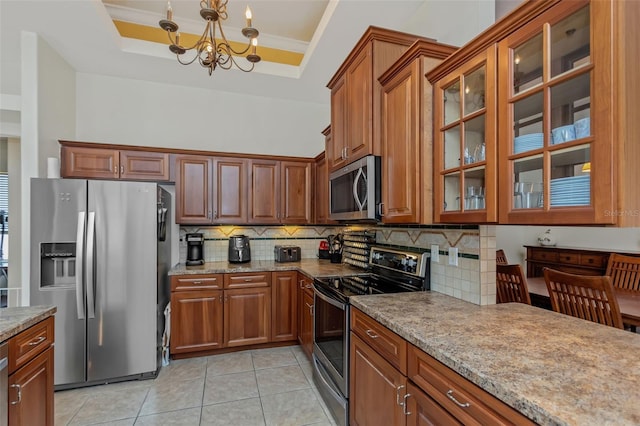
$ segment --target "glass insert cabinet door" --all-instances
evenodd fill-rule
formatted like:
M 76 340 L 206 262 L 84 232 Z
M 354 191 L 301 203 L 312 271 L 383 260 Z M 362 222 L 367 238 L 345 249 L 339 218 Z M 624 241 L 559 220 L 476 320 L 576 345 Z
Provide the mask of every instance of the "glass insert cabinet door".
M 495 65 L 496 45 L 442 79 L 435 85 L 435 142 L 434 146 L 435 170 L 435 210 L 436 222 L 486 222 L 497 221 L 496 200 L 495 97 Z
M 507 94 L 505 101 L 500 107 L 500 131 L 501 155 L 501 214 L 505 210 L 512 214 L 536 214 L 573 209 L 593 209 L 591 184 L 592 146 L 595 142 L 591 120 L 594 65 L 592 57 L 591 11 L 589 1 L 573 1 L 542 15 L 500 43 L 498 53 L 502 64 L 508 64 L 500 70 L 500 90 Z

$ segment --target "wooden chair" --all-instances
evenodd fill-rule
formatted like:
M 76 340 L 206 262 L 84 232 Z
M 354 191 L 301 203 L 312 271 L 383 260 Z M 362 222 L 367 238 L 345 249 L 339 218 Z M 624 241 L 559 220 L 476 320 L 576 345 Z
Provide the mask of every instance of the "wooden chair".
M 613 292 L 610 276 L 588 276 L 572 274 L 550 269 L 545 267 L 543 271 L 553 310 L 557 312 L 617 328 L 624 329 L 621 315 L 618 303 Z
M 496 264 L 499 265 L 507 265 L 508 263 L 506 256 L 506 255 L 503 249 L 497 249 L 496 252 Z
M 607 269 L 605 275 L 611 276 L 611 281 L 614 288 L 626 291 L 631 291 L 640 292 L 640 257 L 629 256 L 616 253 L 611 253 L 608 262 Z
M 514 302 L 523 303 L 531 305 L 531 301 L 526 280 L 523 273 L 521 266 L 518 264 L 509 265 L 505 264 L 496 264 L 496 284 L 497 292 L 496 303 L 503 303 Z

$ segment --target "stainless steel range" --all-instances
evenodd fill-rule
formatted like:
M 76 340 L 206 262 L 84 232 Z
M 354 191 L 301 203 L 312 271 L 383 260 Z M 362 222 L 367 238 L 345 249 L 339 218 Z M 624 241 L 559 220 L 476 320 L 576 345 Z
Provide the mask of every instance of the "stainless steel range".
M 420 253 L 391 249 L 383 247 L 371 247 L 367 269 L 349 276 L 319 278 L 314 280 L 314 345 L 313 350 L 314 380 L 326 404 L 330 409 L 338 425 L 348 425 L 349 372 L 349 351 L 350 297 L 356 295 L 378 294 L 430 290 L 430 269 L 429 254 L 425 252 Z

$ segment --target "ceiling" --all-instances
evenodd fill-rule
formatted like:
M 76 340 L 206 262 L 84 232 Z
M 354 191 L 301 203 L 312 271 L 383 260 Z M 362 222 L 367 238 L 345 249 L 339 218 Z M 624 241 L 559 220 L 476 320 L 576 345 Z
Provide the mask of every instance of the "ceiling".
M 253 26 L 260 31 L 259 46 L 301 54 L 299 65 L 279 64 L 276 59 L 259 62 L 251 74 L 233 70 L 217 70 L 209 77 L 207 70 L 195 64 L 185 66 L 178 64 L 174 55 L 170 53 L 166 44 L 122 36 L 114 21 L 123 21 L 155 29 L 159 20 L 165 18 L 167 3 L 163 0 L 0 0 L 0 94 L 20 95 L 20 31 L 35 32 L 61 55 L 76 71 L 170 84 L 327 104 L 330 100 L 326 84 L 368 26 L 373 25 L 401 30 L 426 0 L 260 0 L 228 1 L 229 17 L 223 27 L 228 38 L 232 40 L 244 25 L 244 8 L 250 4 L 253 14 Z M 173 18 L 185 32 L 201 33 L 205 23 L 199 18 L 199 0 L 172 0 Z

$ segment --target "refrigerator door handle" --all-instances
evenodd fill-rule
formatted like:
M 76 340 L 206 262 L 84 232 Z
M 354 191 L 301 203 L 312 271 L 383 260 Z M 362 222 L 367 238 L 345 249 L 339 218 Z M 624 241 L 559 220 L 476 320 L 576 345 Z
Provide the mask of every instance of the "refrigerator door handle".
M 88 212 L 87 239 L 87 259 L 86 266 L 87 276 L 86 274 L 87 292 L 88 316 L 90 318 L 95 318 L 95 293 L 94 295 L 95 287 L 94 279 L 95 251 L 95 212 Z
M 85 225 L 85 212 L 83 211 L 78 212 L 77 232 L 76 243 L 76 262 L 75 266 L 76 288 L 76 299 L 77 315 L 78 319 L 85 319 L 84 304 L 84 295 L 82 282 L 83 280 L 83 272 Z

